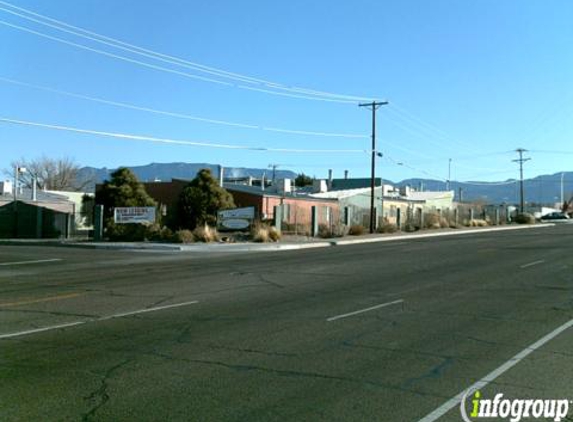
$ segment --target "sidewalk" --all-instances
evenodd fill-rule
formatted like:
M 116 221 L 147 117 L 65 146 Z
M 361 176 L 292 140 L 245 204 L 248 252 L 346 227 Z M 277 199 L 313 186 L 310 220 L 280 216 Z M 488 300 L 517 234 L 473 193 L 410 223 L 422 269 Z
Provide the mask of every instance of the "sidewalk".
M 411 233 L 400 232 L 392 234 L 377 234 L 328 239 L 287 236 L 281 241 L 276 243 L 253 243 L 249 242 L 235 243 L 203 243 L 181 244 L 145 242 L 110 242 L 72 241 L 56 239 L 12 239 L 0 240 L 0 245 L 43 246 L 75 247 L 80 248 L 119 250 L 146 250 L 192 252 L 202 253 L 207 252 L 269 252 L 289 250 L 295 250 L 382 242 L 399 241 L 435 237 L 478 234 L 499 231 L 525 230 L 545 228 L 556 226 L 553 224 L 538 224 L 534 225 L 513 225 L 494 227 L 459 229 L 445 229 L 427 230 Z

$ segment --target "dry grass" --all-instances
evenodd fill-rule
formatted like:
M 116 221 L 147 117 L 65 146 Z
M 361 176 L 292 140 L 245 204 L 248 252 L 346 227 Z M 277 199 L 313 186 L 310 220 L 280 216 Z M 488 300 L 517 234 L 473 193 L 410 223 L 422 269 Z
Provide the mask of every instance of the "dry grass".
M 192 234 L 195 241 L 200 242 L 208 243 L 219 240 L 218 232 L 213 228 L 207 225 L 197 227 L 193 230 Z
M 467 226 L 472 227 L 486 227 L 489 225 L 487 221 L 483 219 L 473 219 L 468 221 Z
M 173 241 L 176 243 L 192 243 L 195 241 L 195 237 L 193 233 L 189 230 L 178 230 L 172 237 Z
M 398 231 L 398 228 L 396 224 L 386 222 L 377 228 L 377 232 L 380 233 L 394 233 Z
M 254 242 L 261 243 L 266 243 L 270 241 L 277 242 L 281 237 L 280 233 L 275 227 L 264 224 L 256 224 L 251 231 L 251 237 Z
M 353 225 L 349 227 L 348 234 L 354 236 L 358 236 L 363 235 L 366 231 L 366 229 L 361 225 Z

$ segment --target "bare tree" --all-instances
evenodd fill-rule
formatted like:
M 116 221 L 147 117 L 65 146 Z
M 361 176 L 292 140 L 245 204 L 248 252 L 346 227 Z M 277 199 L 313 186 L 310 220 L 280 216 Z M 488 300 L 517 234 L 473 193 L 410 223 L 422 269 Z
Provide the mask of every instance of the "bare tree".
M 66 191 L 81 191 L 90 184 L 91 180 L 78 180 L 80 167 L 73 159 L 66 157 L 55 159 L 44 156 L 39 158 L 30 160 L 22 159 L 11 163 L 13 168 L 17 167 L 26 168 L 25 172 L 19 174 L 19 181 L 26 187 L 31 188 L 35 177 L 38 188 L 47 190 Z M 7 169 L 4 173 L 11 173 Z

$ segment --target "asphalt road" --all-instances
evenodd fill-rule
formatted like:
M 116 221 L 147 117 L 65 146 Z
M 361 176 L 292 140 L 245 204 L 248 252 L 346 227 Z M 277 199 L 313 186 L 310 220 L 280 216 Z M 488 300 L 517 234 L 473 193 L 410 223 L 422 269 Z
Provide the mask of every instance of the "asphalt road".
M 47 247 L 0 246 L 0 421 L 297 421 L 403 421 L 408 422 L 461 421 L 458 405 L 450 409 L 448 401 L 480 380 L 482 396 L 493 397 L 497 392 L 513 398 L 573 398 L 573 329 L 565 325 L 573 319 L 572 225 L 558 227 L 293 251 L 223 255 L 113 251 Z M 426 416 L 438 408 L 445 415 Z

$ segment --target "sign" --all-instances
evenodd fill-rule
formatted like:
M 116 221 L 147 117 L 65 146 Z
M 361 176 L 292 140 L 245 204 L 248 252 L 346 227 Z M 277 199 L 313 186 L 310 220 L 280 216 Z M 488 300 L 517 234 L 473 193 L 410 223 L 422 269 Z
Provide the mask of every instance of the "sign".
M 153 224 L 156 219 L 156 207 L 118 207 L 114 209 L 114 222 L 117 224 Z
M 226 210 L 218 212 L 218 216 L 217 220 L 219 229 L 236 230 L 241 230 L 248 229 L 251 225 L 255 217 L 255 207 L 246 207 L 244 208 L 239 208 Z

